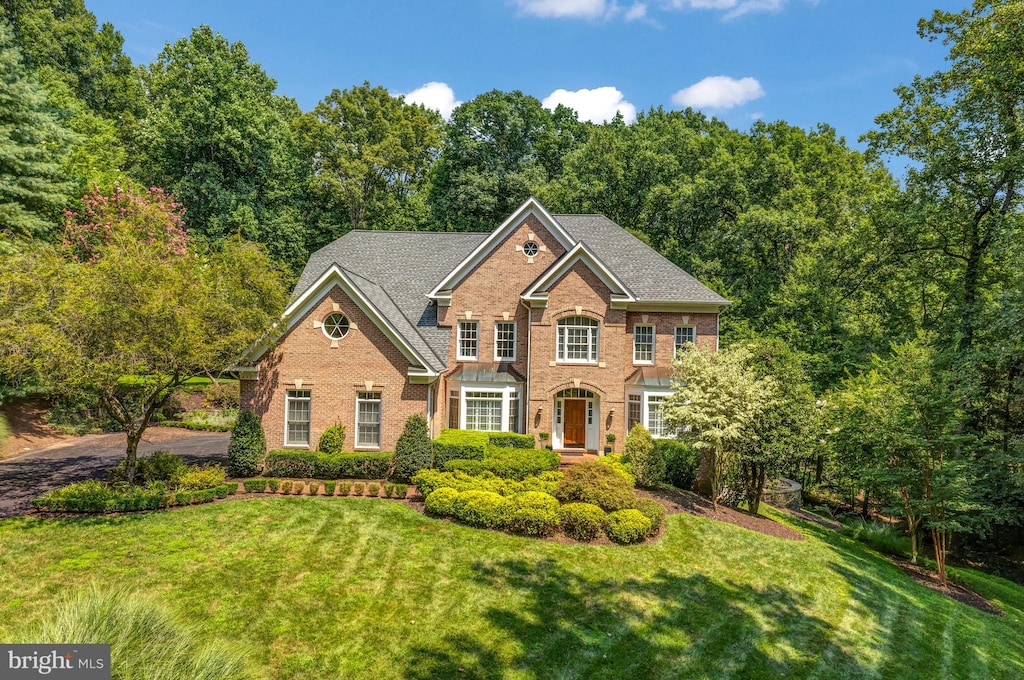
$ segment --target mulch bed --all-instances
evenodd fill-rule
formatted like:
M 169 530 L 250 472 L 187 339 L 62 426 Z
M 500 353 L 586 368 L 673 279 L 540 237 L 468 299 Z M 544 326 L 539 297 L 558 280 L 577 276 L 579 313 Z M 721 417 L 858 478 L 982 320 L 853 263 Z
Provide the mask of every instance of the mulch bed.
M 686 513 L 724 522 L 770 536 L 782 539 L 799 541 L 806 540 L 805 536 L 791 528 L 764 516 L 752 514 L 722 505 L 716 509 L 711 501 L 691 492 L 679 490 L 649 490 L 637 489 L 637 496 L 655 499 L 662 503 L 670 514 Z
M 905 560 L 892 557 L 890 559 L 913 580 L 920 585 L 945 595 L 957 601 L 989 614 L 1004 616 L 1004 612 L 984 597 L 965 587 L 951 582 L 946 586 L 942 586 L 937 572 L 927 569 L 920 565 Z

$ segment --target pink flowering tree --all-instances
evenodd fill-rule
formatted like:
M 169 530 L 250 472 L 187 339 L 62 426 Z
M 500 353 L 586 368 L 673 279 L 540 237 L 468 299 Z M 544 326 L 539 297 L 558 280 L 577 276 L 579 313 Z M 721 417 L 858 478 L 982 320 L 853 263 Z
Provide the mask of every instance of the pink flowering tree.
M 221 372 L 238 360 L 249 345 L 268 332 L 279 318 L 285 301 L 284 277 L 259 245 L 229 237 L 213 248 L 189 238 L 181 206 L 159 189 L 142 190 L 116 187 L 107 193 L 95 189 L 84 197 L 82 211 L 66 213 L 64 241 L 60 246 L 27 251 L 4 263 L 4 283 L 0 287 L 0 360 L 24 357 L 16 366 L 30 370 L 56 394 L 82 394 L 94 397 L 126 433 L 127 477 L 134 482 L 138 445 L 153 416 L 177 387 L 192 376 Z

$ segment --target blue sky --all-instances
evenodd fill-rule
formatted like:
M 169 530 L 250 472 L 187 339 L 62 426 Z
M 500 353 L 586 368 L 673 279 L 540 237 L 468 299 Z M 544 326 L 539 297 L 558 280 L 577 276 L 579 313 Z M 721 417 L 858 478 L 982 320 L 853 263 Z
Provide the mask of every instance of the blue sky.
M 493 89 L 520 90 L 550 104 L 569 103 L 585 118 L 602 120 L 620 109 L 627 118 L 654 105 L 677 109 L 689 104 L 744 130 L 756 119 L 783 120 L 807 129 L 822 121 L 832 125 L 851 143 L 872 127 L 874 116 L 895 106 L 894 86 L 944 67 L 945 46 L 918 38 L 915 22 L 938 8 L 959 11 L 968 0 L 569 0 L 391 0 L 318 2 L 253 0 L 161 0 L 85 0 L 99 21 L 111 21 L 125 36 L 125 50 L 136 63 L 150 63 L 166 43 L 188 35 L 192 27 L 205 23 L 232 41 L 242 41 L 256 61 L 278 82 L 278 93 L 293 97 L 307 111 L 334 88 L 344 89 L 366 81 L 447 112 L 453 104 Z

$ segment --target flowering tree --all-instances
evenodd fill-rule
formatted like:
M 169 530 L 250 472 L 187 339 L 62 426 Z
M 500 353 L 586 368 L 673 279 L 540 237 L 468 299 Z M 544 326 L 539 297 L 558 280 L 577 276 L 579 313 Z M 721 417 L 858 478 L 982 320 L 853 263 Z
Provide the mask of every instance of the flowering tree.
M 137 446 L 155 411 L 165 403 L 174 389 L 192 376 L 223 370 L 278 319 L 285 300 L 283 277 L 259 246 L 237 238 L 224 240 L 216 251 L 188 238 L 181 207 L 157 188 L 145 192 L 128 186 L 105 193 L 95 189 L 84 198 L 84 211 L 66 214 L 65 238 L 61 247 L 40 246 L 5 260 L 0 266 L 0 360 L 10 370 L 31 371 L 55 392 L 92 395 L 119 424 L 127 436 L 127 479 L 134 480 Z

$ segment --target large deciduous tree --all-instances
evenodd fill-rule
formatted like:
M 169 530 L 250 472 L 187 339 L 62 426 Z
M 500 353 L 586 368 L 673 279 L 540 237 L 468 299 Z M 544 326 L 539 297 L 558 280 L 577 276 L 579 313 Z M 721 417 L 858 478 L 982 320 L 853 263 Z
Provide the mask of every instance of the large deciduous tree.
M 900 105 L 875 119 L 879 129 L 866 135 L 873 151 L 906 157 L 914 162 L 907 168 L 905 213 L 910 216 L 894 235 L 895 248 L 909 257 L 928 258 L 931 270 L 952 272 L 950 330 L 958 333 L 961 350 L 973 347 L 987 285 L 999 275 L 1006 247 L 1020 227 L 1024 170 L 1024 5 L 1018 0 L 978 0 L 961 12 L 935 11 L 931 18 L 919 21 L 919 35 L 930 40 L 940 40 L 949 45 L 949 69 L 926 76 L 916 76 L 911 84 L 897 88 Z
M 26 74 L 19 50 L 14 46 L 10 27 L 0 18 L 0 253 L 3 249 L 3 239 L 15 237 L 28 238 L 50 234 L 59 223 L 61 207 L 65 204 L 70 183 L 62 176 L 62 165 L 72 137 L 46 105 L 46 95 L 38 83 Z
M 220 371 L 228 367 L 279 318 L 286 294 L 281 276 L 259 246 L 234 238 L 226 239 L 216 251 L 190 239 L 184 228 L 180 206 L 158 190 L 116 189 L 108 195 L 96 191 L 84 197 L 82 213 L 68 213 L 64 243 L 59 248 L 40 244 L 0 263 L 0 359 L 9 372 L 32 372 L 55 393 L 77 393 L 94 397 L 125 431 L 128 479 L 134 480 L 137 446 L 152 416 L 176 388 L 191 376 Z
M 148 185 L 166 187 L 187 207 L 191 233 L 215 241 L 233 233 L 265 244 L 279 260 L 298 266 L 305 259 L 305 233 L 300 216 L 306 183 L 289 124 L 300 112 L 295 102 L 273 95 L 277 84 L 254 62 L 241 42 L 231 43 L 205 25 L 194 29 L 189 37 L 167 45 L 144 75 L 148 111 L 137 136 L 136 174 Z
M 349 229 L 366 228 L 374 229 L 422 228 L 429 215 L 422 193 L 427 172 L 440 149 L 442 120 L 436 112 L 405 102 L 403 96 L 393 97 L 383 87 L 364 84 L 348 90 L 335 90 L 295 123 L 295 127 L 304 156 L 311 165 L 312 194 L 326 210 L 325 220 L 333 223 L 329 233 L 317 235 L 323 242 L 337 237 Z
M 701 348 L 693 347 L 677 356 L 672 384 L 676 392 L 666 401 L 664 415 L 669 426 L 683 430 L 683 436 L 689 438 L 702 454 L 698 488 L 710 496 L 716 507 L 728 490 L 726 482 L 738 469 L 744 448 L 755 434 L 753 430 L 755 419 L 773 403 L 777 389 L 775 378 L 759 376 L 750 366 L 751 352 L 743 347 L 733 347 L 714 352 Z
M 972 396 L 971 383 L 950 359 L 950 351 L 940 352 L 931 347 L 926 336 L 893 347 L 890 358 L 875 357 L 872 370 L 845 381 L 842 389 L 830 396 L 831 440 L 841 455 L 855 459 L 854 467 L 866 487 L 878 492 L 906 520 L 912 543 L 912 559 L 916 562 L 922 528 L 930 531 L 941 580 L 946 581 L 945 563 L 951 535 L 987 520 L 991 509 L 980 503 L 980 470 L 971 457 L 972 438 L 964 433 L 965 410 Z

